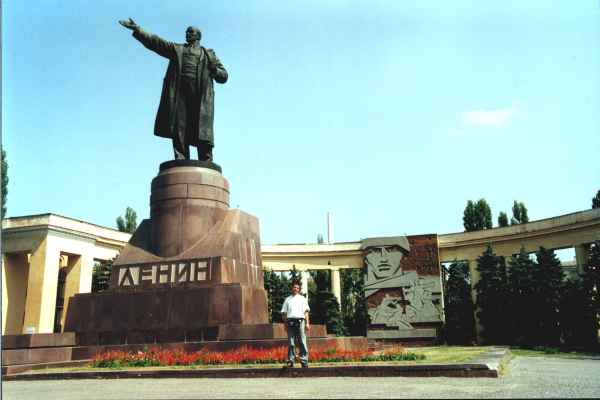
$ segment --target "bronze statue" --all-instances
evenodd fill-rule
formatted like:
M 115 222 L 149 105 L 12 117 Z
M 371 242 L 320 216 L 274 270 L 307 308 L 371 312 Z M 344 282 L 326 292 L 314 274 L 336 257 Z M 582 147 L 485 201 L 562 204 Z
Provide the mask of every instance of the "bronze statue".
M 228 74 L 213 50 L 200 46 L 201 32 L 198 28 L 189 26 L 186 31 L 186 44 L 179 44 L 167 41 L 155 35 L 145 32 L 131 19 L 118 21 L 123 26 L 133 31 L 133 37 L 140 41 L 145 47 L 170 60 L 164 80 L 159 108 L 155 120 L 154 134 L 163 137 L 172 138 L 174 151 L 176 160 L 190 160 L 189 145 L 197 146 L 199 160 L 212 162 L 212 151 L 214 144 L 213 122 L 214 116 L 214 93 L 213 80 L 219 83 L 226 83 Z

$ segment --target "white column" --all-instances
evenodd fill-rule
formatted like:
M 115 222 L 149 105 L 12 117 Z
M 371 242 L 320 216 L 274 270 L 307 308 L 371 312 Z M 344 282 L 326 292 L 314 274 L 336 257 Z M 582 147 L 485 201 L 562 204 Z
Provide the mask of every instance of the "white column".
M 341 288 L 340 273 L 339 269 L 332 269 L 330 270 L 331 274 L 331 291 L 337 299 L 339 303 L 341 307 Z
M 300 272 L 301 280 L 301 285 L 302 283 L 301 289 L 301 293 L 306 296 L 307 300 L 308 298 L 308 280 L 309 272 L 307 271 L 302 271 Z

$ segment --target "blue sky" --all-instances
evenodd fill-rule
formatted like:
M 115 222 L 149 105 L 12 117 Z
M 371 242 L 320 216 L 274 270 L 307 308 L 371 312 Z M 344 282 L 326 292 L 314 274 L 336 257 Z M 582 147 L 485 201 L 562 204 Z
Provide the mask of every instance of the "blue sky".
M 35 3 L 3 1 L 2 141 L 9 160 L 8 216 L 52 212 L 110 227 L 129 205 L 143 218 L 148 217 L 150 183 L 160 163 L 172 158 L 171 142 L 151 134 L 167 61 L 142 47 L 116 20 L 131 17 L 143 28 L 172 41 L 184 41 L 185 27 L 197 24 L 203 31 L 202 45 L 213 48 L 231 75 L 226 85 L 216 85 L 215 156 L 231 186 L 231 204 L 260 218 L 262 243 L 314 242 L 318 233 L 326 234 L 325 217 L 328 210 L 334 215 L 334 241 L 355 241 L 365 237 L 461 231 L 465 202 L 483 197 L 491 204 L 495 224 L 498 211 L 510 212 L 513 200 L 524 201 L 533 220 L 591 208 L 591 198 L 600 188 L 600 1 L 536 1 L 304 1 L 300 2 L 252 1 L 207 2 L 203 1 L 39 1 Z

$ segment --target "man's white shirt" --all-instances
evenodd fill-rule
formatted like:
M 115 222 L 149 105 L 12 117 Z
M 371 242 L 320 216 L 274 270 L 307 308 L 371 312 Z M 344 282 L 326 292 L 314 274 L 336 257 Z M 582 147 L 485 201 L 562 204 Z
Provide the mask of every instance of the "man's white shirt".
M 287 318 L 305 318 L 304 312 L 310 311 L 307 299 L 300 294 L 288 296 L 285 300 L 282 307 L 281 312 L 286 314 Z

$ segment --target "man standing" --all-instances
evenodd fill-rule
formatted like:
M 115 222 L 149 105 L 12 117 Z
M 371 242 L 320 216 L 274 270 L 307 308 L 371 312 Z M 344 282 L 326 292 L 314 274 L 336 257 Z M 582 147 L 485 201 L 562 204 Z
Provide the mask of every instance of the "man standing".
M 159 108 L 155 120 L 154 134 L 163 137 L 172 138 L 175 157 L 176 160 L 190 160 L 189 145 L 197 146 L 198 160 L 212 162 L 212 151 L 214 144 L 213 122 L 214 116 L 214 93 L 213 80 L 219 83 L 225 83 L 229 75 L 212 49 L 206 49 L 200 46 L 201 32 L 198 28 L 188 27 L 186 31 L 186 44 L 179 44 L 167 41 L 155 35 L 145 32 L 131 19 L 118 21 L 123 26 L 133 31 L 133 37 L 140 41 L 145 47 L 170 60 L 164 80 Z
M 287 367 L 293 367 L 295 358 L 295 348 L 297 339 L 300 344 L 300 360 L 303 368 L 308 367 L 308 350 L 305 330 L 309 332 L 310 328 L 309 313 L 310 309 L 306 298 L 300 294 L 301 284 L 297 281 L 292 281 L 292 294 L 285 299 L 281 311 L 283 320 L 286 325 L 288 337 L 288 356 Z

